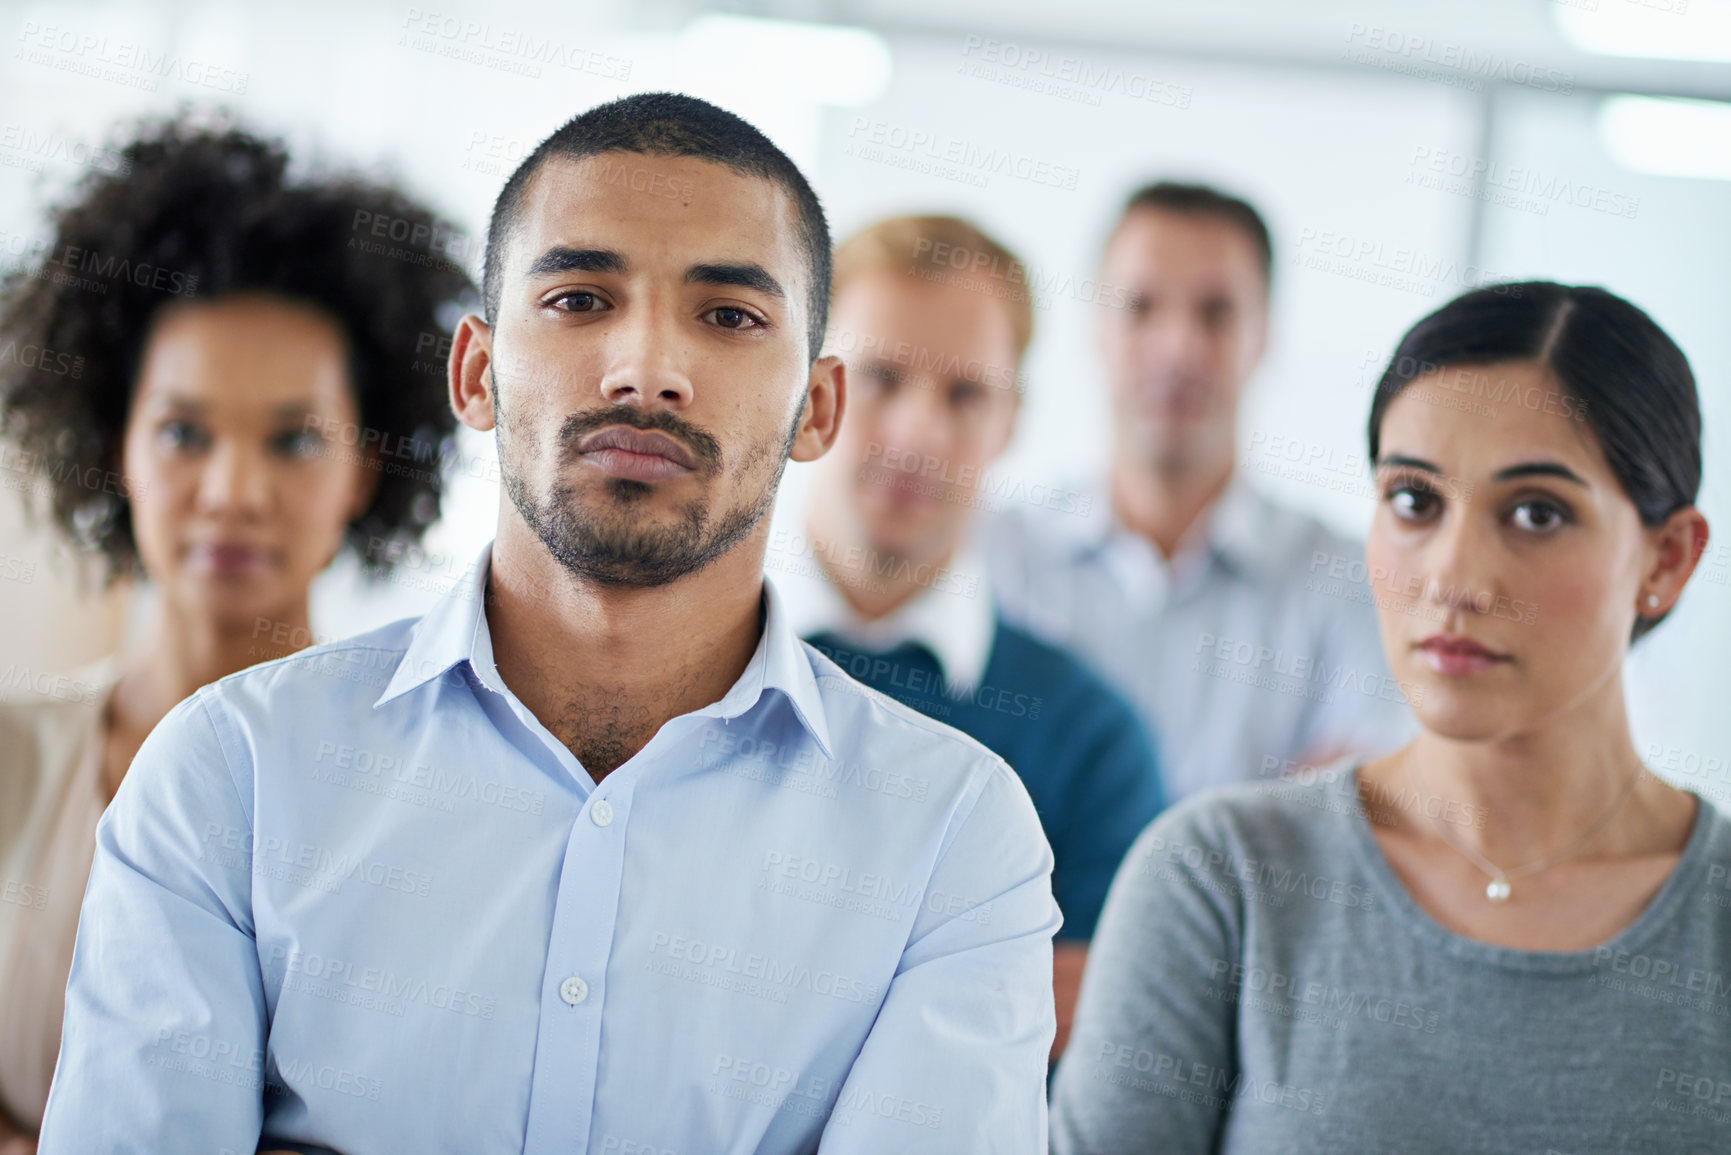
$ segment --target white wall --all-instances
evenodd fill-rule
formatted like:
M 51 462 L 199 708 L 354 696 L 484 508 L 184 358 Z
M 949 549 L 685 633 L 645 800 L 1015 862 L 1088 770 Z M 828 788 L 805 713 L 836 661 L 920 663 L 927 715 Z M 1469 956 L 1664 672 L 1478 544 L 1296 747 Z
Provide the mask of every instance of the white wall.
M 1607 156 L 1595 128 L 1599 102 L 1595 100 L 1510 96 L 1499 105 L 1495 154 L 1506 163 L 1614 194 L 1600 203 L 1622 206 L 1635 199 L 1632 218 L 1553 202 L 1542 216 L 1525 204 L 1492 207 L 1486 218 L 1485 261 L 1516 274 L 1603 285 L 1647 310 L 1684 349 L 1696 376 L 1704 417 L 1704 481 L 1699 504 L 1715 532 L 1702 565 L 1670 620 L 1633 649 L 1628 688 L 1638 745 L 1650 765 L 1731 807 L 1731 720 L 1725 708 L 1731 693 L 1731 452 L 1731 319 L 1731 182 L 1643 176 L 1620 168 Z

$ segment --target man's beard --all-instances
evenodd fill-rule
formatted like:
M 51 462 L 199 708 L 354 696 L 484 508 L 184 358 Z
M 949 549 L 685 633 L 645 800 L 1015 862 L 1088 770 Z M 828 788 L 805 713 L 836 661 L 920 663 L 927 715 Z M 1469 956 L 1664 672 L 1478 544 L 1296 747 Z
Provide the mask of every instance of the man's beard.
M 770 511 L 803 412 L 797 413 L 760 491 L 747 503 L 714 517 L 705 496 L 685 503 L 673 524 L 655 524 L 631 513 L 653 490 L 653 484 L 626 478 L 606 478 L 601 484 L 600 509 L 585 504 L 570 481 L 560 480 L 544 498 L 530 493 L 506 447 L 519 444 L 514 423 L 508 418 L 495 371 L 495 401 L 500 430 L 501 473 L 506 492 L 524 522 L 572 577 L 606 586 L 643 588 L 660 587 L 707 567 L 744 540 Z M 721 447 L 712 435 L 666 410 L 621 405 L 572 415 L 562 425 L 555 443 L 561 469 L 576 458 L 578 441 L 595 429 L 617 424 L 662 432 L 679 440 L 695 457 L 699 476 L 710 483 L 725 473 Z M 739 471 L 746 478 L 764 469 L 771 447 L 757 447 L 744 458 Z

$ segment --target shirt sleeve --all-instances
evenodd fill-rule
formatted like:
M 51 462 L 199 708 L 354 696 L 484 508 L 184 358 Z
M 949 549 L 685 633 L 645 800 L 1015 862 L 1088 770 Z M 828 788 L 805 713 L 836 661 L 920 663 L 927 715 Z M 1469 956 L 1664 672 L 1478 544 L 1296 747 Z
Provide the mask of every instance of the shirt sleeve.
M 178 705 L 148 736 L 96 830 L 96 846 L 73 954 L 61 1047 L 40 1138 L 40 1154 L 255 1151 L 261 1130 L 266 1010 L 251 918 L 251 820 L 218 735 L 208 688 Z
M 823 1133 L 819 1155 L 879 1155 L 886 1151 L 951 1155 L 968 1152 L 1042 1155 L 1047 1150 L 1045 1085 L 1048 1053 L 1055 1033 L 1051 939 L 1061 920 L 1049 889 L 1052 855 L 1024 786 L 1001 760 L 995 758 L 971 810 L 963 807 L 934 869 L 910 939 L 871 1031 L 845 1080 Z
M 1061 939 L 1085 941 L 1092 937 L 1113 876 L 1139 834 L 1164 808 L 1164 793 L 1153 747 L 1145 729 L 1129 707 L 1114 697 L 1096 702 L 1078 727 L 1068 728 L 1057 750 L 1073 764 L 1062 769 L 1062 780 L 1068 783 L 1057 829 L 1050 831 L 1055 855 L 1053 889 L 1064 919 Z
M 1166 813 L 1138 838 L 1112 885 L 1088 959 L 1071 1039 L 1057 1070 L 1052 1093 L 1052 1155 L 1142 1155 L 1211 1155 L 1226 1113 L 1220 1088 L 1231 1085 L 1235 1074 L 1235 1008 L 1225 995 L 1227 984 L 1216 975 L 1238 957 L 1238 902 L 1207 868 L 1213 840 L 1197 836 L 1186 816 L 1198 813 L 1196 798 Z

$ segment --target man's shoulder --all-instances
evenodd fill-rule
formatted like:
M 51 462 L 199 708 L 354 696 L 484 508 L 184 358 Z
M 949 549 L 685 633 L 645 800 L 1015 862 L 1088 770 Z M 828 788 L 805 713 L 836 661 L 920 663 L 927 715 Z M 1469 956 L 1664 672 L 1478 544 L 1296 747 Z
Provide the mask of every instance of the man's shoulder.
M 1251 571 L 1254 575 L 1252 587 L 1271 613 L 1283 618 L 1315 639 L 1338 632 L 1354 643 L 1378 651 L 1371 576 L 1366 561 L 1364 543 L 1311 515 L 1256 493 L 1253 499 L 1257 512 L 1247 532 Z
M 1013 500 L 980 515 L 974 530 L 994 564 L 1007 555 L 1016 555 L 1024 564 L 1061 565 L 1073 559 L 1089 543 L 1105 536 L 1113 516 L 1109 503 L 1103 499 L 1104 487 L 1092 481 L 1085 480 L 1036 486 L 1041 495 L 1057 495 L 1059 500 Z
M 991 655 L 986 669 L 985 682 L 1040 697 L 1049 707 L 1053 724 L 1072 727 L 1084 716 L 1129 725 L 1140 725 L 1131 704 L 1088 664 L 1070 650 L 1046 640 L 1000 615 L 997 620 Z
M 933 718 L 852 677 L 816 646 L 803 642 L 822 701 L 836 758 L 843 760 L 872 759 L 886 762 L 896 760 L 902 765 L 962 781 L 980 775 L 1013 774 L 1000 756 L 967 733 Z
M 1363 543 L 1329 525 L 1311 513 L 1292 507 L 1252 490 L 1248 500 L 1255 510 L 1254 536 L 1256 549 L 1269 571 L 1296 583 L 1320 570 L 1347 568 L 1363 577 Z

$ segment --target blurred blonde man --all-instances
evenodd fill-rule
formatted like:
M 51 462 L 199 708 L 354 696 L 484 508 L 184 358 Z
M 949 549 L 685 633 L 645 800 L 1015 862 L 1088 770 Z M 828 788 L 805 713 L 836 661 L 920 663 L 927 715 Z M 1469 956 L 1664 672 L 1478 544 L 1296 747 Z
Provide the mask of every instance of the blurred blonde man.
M 817 468 L 801 534 L 782 535 L 783 565 L 775 578 L 787 596 L 796 630 L 857 679 L 980 740 L 1021 774 L 1054 850 L 1053 889 L 1065 921 L 1055 944 L 1056 1053 L 1062 1049 L 1089 940 L 1114 871 L 1139 830 L 1162 809 L 1162 792 L 1150 742 L 1132 709 L 1079 661 L 999 617 L 970 536 L 978 508 L 988 505 L 979 482 L 1010 441 L 1019 405 L 1019 365 L 1031 337 L 1032 317 L 1025 266 L 1006 248 L 966 221 L 950 217 L 907 217 L 882 222 L 846 240 L 836 251 L 827 351 L 844 357 L 850 382 L 850 402 L 834 452 Z M 939 896 L 941 902 L 969 906 L 969 896 Z

